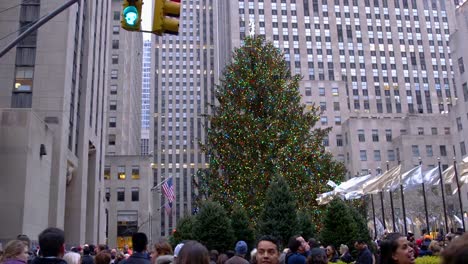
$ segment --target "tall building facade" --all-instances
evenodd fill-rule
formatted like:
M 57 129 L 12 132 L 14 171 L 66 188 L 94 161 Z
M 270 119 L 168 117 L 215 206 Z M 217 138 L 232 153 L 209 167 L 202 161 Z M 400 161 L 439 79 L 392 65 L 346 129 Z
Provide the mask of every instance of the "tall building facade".
M 149 155 L 150 152 L 152 152 L 153 147 L 150 143 L 150 131 L 152 131 L 152 111 L 151 113 L 152 106 L 151 102 L 153 101 L 151 97 L 151 52 L 152 48 L 151 39 L 145 39 L 143 43 L 143 49 L 142 82 L 142 95 L 141 128 L 141 155 Z
M 457 161 L 463 159 L 467 160 L 468 135 L 467 131 L 468 127 L 468 51 L 464 46 L 468 40 L 468 1 L 459 1 L 455 11 L 455 17 L 456 21 L 455 25 L 455 29 L 450 39 L 450 44 L 452 55 L 454 65 L 453 65 L 455 76 L 455 84 L 458 97 L 457 104 L 456 104 L 452 113 L 452 126 L 456 132 L 454 139 L 454 145 L 456 149 L 460 149 L 457 152 Z M 465 217 L 468 211 L 468 185 L 464 184 L 461 194 L 462 193 Z M 465 218 L 466 224 L 468 224 L 468 218 Z
M 68 244 L 76 244 L 104 242 L 104 221 L 102 176 L 104 157 L 105 121 L 106 115 L 104 95 L 107 90 L 108 57 L 110 46 L 107 40 L 110 17 L 110 1 L 94 1 L 80 0 L 32 33 L 0 59 L 0 106 L 1 110 L 0 141 L 1 165 L 5 169 L 3 178 L 5 182 L 0 188 L 0 206 L 2 213 L 0 239 L 5 240 L 11 239 L 20 234 L 25 234 L 36 241 L 38 234 L 48 226 L 64 228 Z M 64 1 L 16 0 L 1 2 L 0 35 L 7 36 L 24 30 L 34 22 L 62 5 Z
M 140 140 L 142 131 L 142 90 L 142 79 L 144 75 L 142 68 L 145 62 L 145 55 L 143 47 L 143 33 L 127 31 L 121 28 L 121 18 L 122 6 L 121 1 L 112 1 L 111 11 L 112 19 L 109 28 L 113 30 L 108 42 L 111 43 L 108 81 L 109 85 L 109 90 L 105 97 L 107 101 L 107 108 L 106 159 L 103 173 L 104 177 L 106 205 L 106 226 L 108 246 L 122 248 L 126 245 L 132 247 L 131 240 L 132 234 L 137 231 L 150 234 L 150 204 L 149 193 L 152 186 L 151 161 L 149 156 L 141 156 Z
M 214 103 L 213 89 L 219 77 L 219 71 L 223 65 L 220 58 L 224 56 L 225 60 L 229 55 L 229 50 L 223 54 L 223 49 L 218 49 L 220 28 L 228 28 L 219 21 L 226 21 L 228 17 L 220 15 L 226 14 L 226 1 L 205 0 L 182 1 L 180 18 L 179 35 L 175 36 L 166 35 L 153 38 L 152 61 L 155 70 L 154 75 L 154 170 L 154 177 L 155 185 L 159 186 L 162 181 L 171 177 L 177 199 L 172 204 L 172 208 L 167 207 L 168 202 L 161 192 L 161 188 L 156 188 L 154 194 L 155 214 L 159 216 L 155 220 L 154 233 L 162 236 L 169 235 L 177 223 L 177 219 L 191 213 L 194 208 L 192 196 L 193 192 L 192 177 L 198 169 L 206 168 L 208 161 L 204 154 L 200 151 L 199 141 L 204 142 L 207 120 L 202 116 L 211 113 L 210 105 Z
M 454 76 L 449 43 L 449 37 L 453 29 L 454 1 L 364 0 L 336 0 L 332 1 L 318 0 L 239 0 L 229 2 L 229 34 L 223 37 L 229 39 L 232 47 L 240 46 L 244 37 L 250 34 L 265 37 L 283 52 L 292 74 L 304 76 L 299 86 L 305 105 L 315 105 L 321 108 L 319 127 L 333 127 L 324 144 L 335 157 L 346 165 L 349 177 L 370 172 L 375 174 L 401 163 L 405 172 L 422 162 L 424 170 L 437 166 L 439 156 L 443 169 L 452 164 L 455 153 L 461 152 L 457 143 L 454 154 L 452 137 L 455 132 L 450 121 L 449 114 L 456 102 L 457 95 L 453 80 Z M 448 202 L 452 212 L 460 216 L 456 199 L 450 198 Z M 401 211 L 401 203 L 395 206 Z

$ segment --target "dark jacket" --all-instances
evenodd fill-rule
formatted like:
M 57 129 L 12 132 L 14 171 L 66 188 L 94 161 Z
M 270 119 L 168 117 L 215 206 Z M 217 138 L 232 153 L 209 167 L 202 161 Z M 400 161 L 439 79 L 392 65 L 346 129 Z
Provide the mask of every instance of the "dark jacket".
M 226 264 L 249 264 L 249 262 L 244 258 L 240 256 L 236 255 L 237 256 L 234 256 L 229 259 L 224 263 Z
M 355 264 L 373 264 L 373 259 L 372 254 L 368 248 L 363 249 L 365 250 L 360 251 L 356 261 Z
M 81 260 L 81 264 L 94 264 L 94 258 L 92 256 L 88 255 L 84 255 Z
M 330 260 L 329 262 L 334 263 L 338 262 L 340 259 L 338 255 L 336 253 Z
M 353 257 L 351 255 L 348 251 L 347 253 L 345 253 L 342 257 L 341 255 L 340 260 L 346 263 L 350 263 L 354 261 Z
M 63 259 L 54 257 L 55 258 L 41 257 L 37 257 L 32 260 L 32 264 L 66 264 L 68 263 L 64 260 Z
M 147 254 L 138 252 L 134 252 L 130 257 L 125 260 L 123 260 L 118 264 L 151 264 L 150 260 L 148 258 Z

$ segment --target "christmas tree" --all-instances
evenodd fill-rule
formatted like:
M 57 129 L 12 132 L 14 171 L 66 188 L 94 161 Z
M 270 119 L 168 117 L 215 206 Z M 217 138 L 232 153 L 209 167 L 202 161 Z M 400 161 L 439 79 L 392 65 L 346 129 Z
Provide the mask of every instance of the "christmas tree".
M 233 204 L 238 203 L 242 205 L 253 220 L 257 219 L 264 205 L 266 190 L 275 175 L 282 176 L 291 188 L 299 209 L 309 209 L 316 218 L 321 212 L 315 200 L 317 195 L 328 190 L 325 183 L 329 180 L 339 181 L 344 173 L 344 168 L 342 164 L 334 161 L 332 155 L 324 150 L 323 141 L 330 129 L 313 128 L 319 119 L 317 107 L 300 104 L 301 96 L 299 90 L 300 75 L 292 76 L 282 53 L 270 42 L 266 42 L 259 37 L 244 39 L 244 45 L 235 50 L 232 62 L 226 68 L 220 85 L 215 92 L 219 104 L 213 107 L 213 115 L 209 116 L 210 126 L 207 132 L 207 140 L 201 147 L 210 157 L 210 169 L 197 176 L 207 187 L 207 195 L 230 211 Z
M 232 211 L 230 215 L 231 223 L 234 234 L 235 240 L 236 241 L 242 240 L 246 242 L 249 248 L 250 249 L 254 248 L 255 239 L 254 232 L 253 228 L 252 228 L 250 219 L 248 217 L 247 213 L 243 207 L 237 204 L 233 206 Z

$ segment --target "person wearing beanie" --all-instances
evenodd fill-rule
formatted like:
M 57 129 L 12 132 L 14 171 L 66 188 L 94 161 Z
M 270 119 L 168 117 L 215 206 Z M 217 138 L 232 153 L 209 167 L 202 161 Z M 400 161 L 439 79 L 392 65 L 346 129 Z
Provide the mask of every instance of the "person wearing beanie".
M 240 241 L 237 242 L 235 246 L 235 256 L 232 257 L 225 262 L 225 264 L 249 264 L 249 262 L 245 259 L 245 255 L 246 255 L 248 251 L 248 247 L 245 241 L 240 240 Z

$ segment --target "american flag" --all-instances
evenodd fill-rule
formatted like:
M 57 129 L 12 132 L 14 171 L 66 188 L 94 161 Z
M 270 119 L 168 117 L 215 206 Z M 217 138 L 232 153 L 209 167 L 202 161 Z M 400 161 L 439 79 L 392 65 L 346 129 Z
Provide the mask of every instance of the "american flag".
M 162 186 L 163 191 L 166 198 L 168 199 L 169 203 L 171 203 L 175 200 L 175 196 L 174 189 L 172 182 L 172 178 L 169 178 Z

